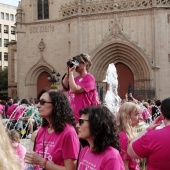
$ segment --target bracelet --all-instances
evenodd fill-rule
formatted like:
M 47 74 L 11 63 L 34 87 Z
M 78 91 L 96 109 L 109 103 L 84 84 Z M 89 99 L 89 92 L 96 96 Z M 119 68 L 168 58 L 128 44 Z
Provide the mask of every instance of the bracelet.
M 45 169 L 47 163 L 47 159 L 45 159 L 43 164 L 42 168 Z

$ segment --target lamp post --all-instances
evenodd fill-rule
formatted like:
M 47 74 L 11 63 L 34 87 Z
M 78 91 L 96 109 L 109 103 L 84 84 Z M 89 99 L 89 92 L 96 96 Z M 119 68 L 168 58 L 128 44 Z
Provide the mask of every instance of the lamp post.
M 52 83 L 51 88 L 57 88 L 57 87 L 56 83 L 60 81 L 60 73 L 56 73 L 54 69 L 51 74 L 52 75 L 48 74 L 47 77 L 48 81 Z

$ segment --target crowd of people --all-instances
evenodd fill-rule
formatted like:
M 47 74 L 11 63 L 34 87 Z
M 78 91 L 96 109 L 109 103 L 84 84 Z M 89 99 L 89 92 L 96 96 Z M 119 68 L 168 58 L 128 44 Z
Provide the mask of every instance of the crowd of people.
M 1 153 L 0 166 L 1 170 L 77 170 L 139 170 L 144 157 L 146 161 L 147 170 L 170 170 L 170 153 L 168 149 L 170 138 L 169 134 L 170 130 L 170 98 L 154 101 L 150 100 L 144 101 L 139 101 L 133 97 L 132 93 L 126 94 L 120 105 L 118 112 L 113 114 L 106 106 L 99 101 L 95 83 L 95 77 L 88 71 L 91 65 L 91 61 L 89 56 L 85 54 L 80 54 L 71 59 L 67 64 L 66 73 L 63 77 L 61 82 L 62 86 L 62 90 L 43 89 L 38 95 L 36 101 L 24 99 L 20 101 L 19 98 L 13 100 L 10 96 L 6 100 L 0 100 L 0 112 L 2 119 L 0 122 L 0 149 Z M 20 139 L 25 137 L 32 140 L 33 147 L 28 150 L 20 143 Z M 136 129 L 141 122 L 148 126 L 140 134 Z M 78 76 L 73 75 L 77 72 Z

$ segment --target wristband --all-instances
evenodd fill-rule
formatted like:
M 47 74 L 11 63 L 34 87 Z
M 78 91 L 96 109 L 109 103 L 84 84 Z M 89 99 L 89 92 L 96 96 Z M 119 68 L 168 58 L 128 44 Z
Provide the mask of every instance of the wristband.
M 45 158 L 42 168 L 45 169 L 47 162 L 47 160 Z

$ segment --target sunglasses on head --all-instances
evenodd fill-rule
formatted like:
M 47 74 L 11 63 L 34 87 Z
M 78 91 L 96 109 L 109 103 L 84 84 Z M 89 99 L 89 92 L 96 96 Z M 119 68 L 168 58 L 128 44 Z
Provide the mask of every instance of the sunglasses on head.
M 53 102 L 49 102 L 44 100 L 40 100 L 37 102 L 41 104 L 39 105 L 44 105 L 46 103 L 51 103 Z
M 79 121 L 79 125 L 81 125 L 85 122 L 83 121 L 88 121 L 90 120 L 82 119 L 80 117 Z

